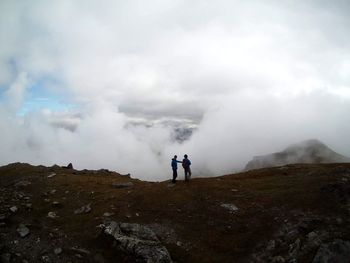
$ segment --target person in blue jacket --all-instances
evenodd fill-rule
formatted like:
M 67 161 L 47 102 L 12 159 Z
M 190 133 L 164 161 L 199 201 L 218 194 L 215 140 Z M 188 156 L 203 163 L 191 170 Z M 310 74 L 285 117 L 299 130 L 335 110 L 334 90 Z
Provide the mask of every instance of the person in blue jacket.
M 191 176 L 191 170 L 190 168 L 191 162 L 188 158 L 187 153 L 186 155 L 185 153 L 184 158 L 182 162 L 182 165 L 184 169 L 185 177 L 185 181 L 189 181 L 189 180 Z
M 171 166 L 173 171 L 173 176 L 172 183 L 176 183 L 177 173 L 177 163 L 181 163 L 181 161 L 177 161 L 177 155 L 174 155 L 174 157 L 171 162 Z

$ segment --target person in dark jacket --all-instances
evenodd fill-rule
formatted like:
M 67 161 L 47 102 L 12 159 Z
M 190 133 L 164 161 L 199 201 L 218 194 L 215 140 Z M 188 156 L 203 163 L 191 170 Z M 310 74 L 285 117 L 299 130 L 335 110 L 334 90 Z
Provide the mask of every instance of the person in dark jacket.
M 177 173 L 177 163 L 181 163 L 181 161 L 177 161 L 177 155 L 175 155 L 171 162 L 171 166 L 173 171 L 173 176 L 172 183 L 176 183 Z
M 189 181 L 189 180 L 191 176 L 191 170 L 190 168 L 191 162 L 188 158 L 187 153 L 186 155 L 185 153 L 184 158 L 182 162 L 182 165 L 184 169 L 185 177 L 185 181 Z

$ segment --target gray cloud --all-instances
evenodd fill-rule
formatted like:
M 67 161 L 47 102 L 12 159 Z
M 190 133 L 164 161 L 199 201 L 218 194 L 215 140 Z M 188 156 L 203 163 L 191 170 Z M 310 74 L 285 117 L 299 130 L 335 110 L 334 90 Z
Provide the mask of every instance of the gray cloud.
M 0 9 L 0 94 L 6 94 L 0 105 L 0 125 L 2 129 L 0 163 L 19 161 L 48 164 L 73 162 L 79 168 L 108 168 L 131 173 L 140 178 L 163 180 L 169 177 L 169 160 L 172 155 L 188 153 L 194 161 L 194 170 L 203 175 L 226 173 L 241 169 L 252 156 L 278 150 L 291 143 L 310 138 L 318 138 L 343 154 L 350 155 L 347 139 L 349 133 L 350 67 L 348 2 L 344 1 L 227 1 L 222 0 L 214 2 L 208 1 L 126 1 L 88 1 L 80 2 L 62 1 L 51 3 L 44 1 L 1 1 Z M 58 112 L 48 109 L 20 116 L 16 113 L 34 84 L 46 78 L 58 80 L 54 84 L 46 83 L 45 88 L 65 101 L 76 105 L 75 109 Z M 170 124 L 197 127 L 190 140 L 180 144 L 173 141 L 174 134 Z M 149 125 L 130 125 L 135 122 Z

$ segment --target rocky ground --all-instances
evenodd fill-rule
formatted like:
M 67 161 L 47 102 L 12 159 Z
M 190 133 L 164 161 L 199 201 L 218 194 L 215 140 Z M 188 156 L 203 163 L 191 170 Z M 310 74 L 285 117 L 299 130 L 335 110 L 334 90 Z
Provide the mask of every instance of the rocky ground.
M 174 185 L 167 182 L 153 183 L 140 181 L 107 170 L 91 171 L 78 171 L 57 166 L 47 167 L 16 163 L 0 168 L 0 262 L 200 262 L 350 262 L 350 226 L 349 222 L 350 202 L 350 164 L 294 165 L 256 170 L 222 177 L 193 179 L 188 184 L 181 180 Z

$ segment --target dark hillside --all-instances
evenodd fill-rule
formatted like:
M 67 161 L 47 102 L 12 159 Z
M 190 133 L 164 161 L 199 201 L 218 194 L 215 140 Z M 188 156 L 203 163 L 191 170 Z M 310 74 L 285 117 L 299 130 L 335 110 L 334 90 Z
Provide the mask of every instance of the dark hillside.
M 305 164 L 255 170 L 243 173 L 212 178 L 198 178 L 187 183 L 179 180 L 175 186 L 167 182 L 153 183 L 140 181 L 107 170 L 91 171 L 79 171 L 57 167 L 32 166 L 18 163 L 0 167 L 0 251 L 2 262 L 147 262 L 169 262 L 171 258 L 175 262 L 347 262 L 343 261 L 316 261 L 320 258 L 325 259 L 329 253 L 333 258 L 342 260 L 350 255 L 349 201 L 350 197 L 350 164 Z M 341 249 L 333 250 L 334 245 Z

